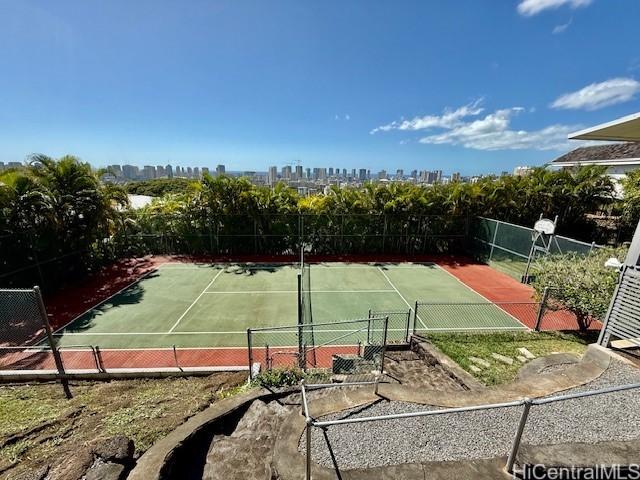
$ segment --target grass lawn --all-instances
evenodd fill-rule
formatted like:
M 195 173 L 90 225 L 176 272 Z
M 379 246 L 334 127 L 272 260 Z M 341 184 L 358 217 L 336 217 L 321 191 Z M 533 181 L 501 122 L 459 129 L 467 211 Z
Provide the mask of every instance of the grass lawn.
M 64 398 L 60 385 L 56 383 L 30 385 L 0 386 L 0 478 L 16 478 L 25 471 L 49 465 L 53 471 L 71 463 L 86 448 L 97 440 L 123 434 L 134 441 L 136 455 L 143 453 L 159 438 L 165 435 L 187 419 L 234 390 L 246 380 L 246 372 L 216 374 L 206 377 L 178 378 L 75 383 L 70 386 L 75 398 L 68 400 Z
M 522 332 L 505 332 L 501 333 L 452 333 L 432 334 L 428 336 L 429 340 L 459 365 L 486 385 L 496 385 L 514 380 L 522 364 L 515 357 L 520 354 L 517 349 L 523 346 L 537 357 L 548 355 L 552 353 L 568 353 L 583 354 L 588 344 L 594 342 L 594 338 L 573 334 Z M 480 366 L 481 372 L 473 372 L 470 367 L 473 363 L 468 358 L 473 356 L 483 359 L 491 364 L 488 368 Z M 508 365 L 491 357 L 492 352 L 514 358 L 514 364 Z

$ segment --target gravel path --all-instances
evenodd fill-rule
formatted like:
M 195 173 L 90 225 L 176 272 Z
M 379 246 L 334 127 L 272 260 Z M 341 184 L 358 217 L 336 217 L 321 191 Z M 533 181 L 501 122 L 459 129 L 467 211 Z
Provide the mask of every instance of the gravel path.
M 507 455 L 522 411 L 522 406 L 504 409 L 333 426 L 324 431 L 313 428 L 312 443 L 314 461 L 328 467 L 333 467 L 332 456 L 327 444 L 327 439 L 339 468 L 343 469 L 362 468 L 418 462 L 486 458 Z M 549 444 L 571 442 L 595 442 L 611 440 L 628 440 L 640 438 L 640 391 L 636 390 L 565 401 L 532 408 L 523 438 L 524 444 Z M 640 382 L 640 370 L 615 360 L 599 378 L 587 385 L 569 390 L 563 393 L 591 390 L 617 385 Z M 332 419 L 431 410 L 436 408 L 411 403 L 379 401 L 364 409 L 360 408 L 321 418 Z M 304 451 L 304 434 L 299 448 Z M 607 410 L 607 415 L 597 414 Z

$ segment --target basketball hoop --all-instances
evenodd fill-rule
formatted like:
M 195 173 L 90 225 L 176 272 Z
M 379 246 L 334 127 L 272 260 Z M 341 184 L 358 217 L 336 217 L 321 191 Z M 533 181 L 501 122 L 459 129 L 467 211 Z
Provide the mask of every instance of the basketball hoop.
M 556 226 L 554 221 L 544 218 L 539 219 L 534 225 L 534 230 L 541 234 L 549 235 L 553 235 L 555 231 Z

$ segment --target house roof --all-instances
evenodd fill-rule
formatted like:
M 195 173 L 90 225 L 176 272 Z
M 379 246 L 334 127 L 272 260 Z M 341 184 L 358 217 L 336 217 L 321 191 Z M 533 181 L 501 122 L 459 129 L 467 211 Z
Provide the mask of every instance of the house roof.
M 592 140 L 621 141 L 631 141 L 640 142 L 640 112 L 638 112 L 621 118 L 573 133 L 568 136 L 569 139 Z
M 619 143 L 577 148 L 553 160 L 552 164 L 579 164 L 577 163 L 602 164 L 640 163 L 640 142 L 631 142 L 627 143 Z

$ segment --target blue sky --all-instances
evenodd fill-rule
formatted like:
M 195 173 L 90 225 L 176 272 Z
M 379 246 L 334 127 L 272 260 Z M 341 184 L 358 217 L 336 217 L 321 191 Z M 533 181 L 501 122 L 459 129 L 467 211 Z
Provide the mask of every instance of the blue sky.
M 255 1 L 145 1 L 64 1 L 0 0 L 0 161 L 22 160 L 33 151 L 56 156 L 71 152 L 96 165 L 117 163 L 215 166 L 224 162 L 230 170 L 260 169 L 299 160 L 308 167 L 438 169 L 469 174 L 510 170 L 516 165 L 544 163 L 571 148 L 566 133 L 640 110 L 640 46 L 637 35 L 640 18 L 639 0 L 579 0 Z

